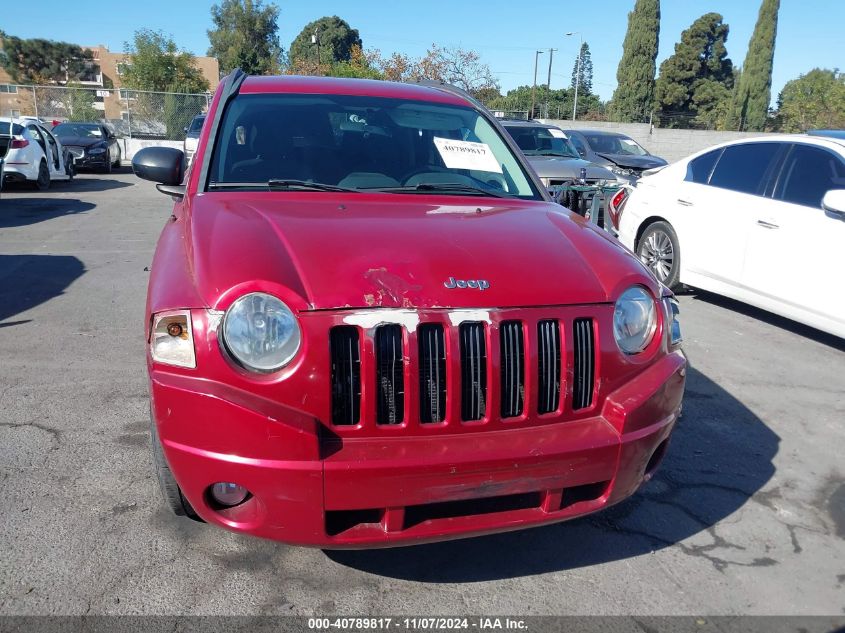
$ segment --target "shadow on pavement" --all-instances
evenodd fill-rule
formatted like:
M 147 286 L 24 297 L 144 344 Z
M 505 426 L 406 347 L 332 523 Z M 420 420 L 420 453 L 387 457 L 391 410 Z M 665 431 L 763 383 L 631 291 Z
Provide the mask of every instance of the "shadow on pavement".
M 582 567 L 644 555 L 675 544 L 701 532 L 709 531 L 713 540 L 732 546 L 716 533 L 716 524 L 742 507 L 775 474 L 773 462 L 781 439 L 745 406 L 699 371 L 689 368 L 683 415 L 676 429 L 667 456 L 654 478 L 630 499 L 595 515 L 554 525 L 522 531 L 449 542 L 391 549 L 354 551 L 325 551 L 327 557 L 348 567 L 388 577 L 432 583 L 470 582 L 519 577 Z M 684 553 L 709 559 L 718 569 L 731 563 L 719 558 L 713 546 L 682 545 Z M 765 557 L 751 562 L 751 566 L 768 566 L 776 562 Z
M 705 291 L 693 290 L 688 294 L 696 300 L 705 302 L 758 320 L 841 351 L 845 351 L 845 340 L 817 329 L 741 302 Z
M 27 319 L 3 323 L 9 318 L 32 308 L 62 294 L 69 285 L 85 273 L 85 267 L 79 259 L 73 256 L 59 256 L 25 254 L 21 255 L 0 255 L 0 329 L 27 322 Z
M 57 187 L 64 191 L 94 192 L 112 190 L 132 186 L 133 182 L 128 182 L 124 180 L 119 180 L 112 176 L 85 173 L 79 174 L 72 182 L 66 182 L 56 183 Z M 115 168 L 114 175 L 123 175 L 124 172 Z M 130 169 L 124 173 L 134 178 Z
M 78 200 L 58 197 L 51 198 L 19 197 L 7 197 L 4 191 L 4 195 L 0 202 L 0 228 L 9 228 L 30 225 L 49 220 L 62 216 L 86 212 L 95 208 L 95 204 Z

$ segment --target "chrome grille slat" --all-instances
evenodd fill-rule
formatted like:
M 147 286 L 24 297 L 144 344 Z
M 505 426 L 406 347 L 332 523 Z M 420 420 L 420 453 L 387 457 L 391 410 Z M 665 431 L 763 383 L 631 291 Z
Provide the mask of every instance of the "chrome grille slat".
M 403 335 L 401 326 L 396 324 L 377 327 L 375 335 L 376 377 L 377 401 L 377 424 L 401 424 L 404 419 L 404 388 Z
M 544 320 L 538 322 L 538 375 L 539 379 L 538 392 L 538 413 L 550 413 L 555 411 L 559 408 L 561 351 L 559 325 L 556 320 Z
M 595 350 L 592 319 L 586 318 L 582 318 L 574 320 L 573 329 L 575 340 L 573 402 L 573 410 L 587 408 L 592 404 L 593 396 L 595 357 Z
M 356 425 L 360 420 L 361 379 L 360 374 L 360 347 L 358 329 L 352 326 L 339 326 L 331 329 L 330 338 L 331 376 L 332 398 L 332 422 L 336 425 Z
M 461 412 L 463 421 L 476 421 L 482 419 L 486 411 L 486 344 L 484 336 L 484 324 L 479 322 L 464 322 L 459 325 L 461 373 Z
M 500 329 L 500 361 L 501 383 L 501 414 L 503 418 L 519 416 L 523 413 L 524 390 L 524 371 L 522 362 L 524 351 L 522 324 L 518 321 L 502 322 Z
M 444 331 L 442 326 L 438 324 L 426 324 L 420 326 L 417 331 L 419 355 L 420 417 L 420 423 L 429 423 L 442 422 L 445 418 L 446 382 L 446 365 Z

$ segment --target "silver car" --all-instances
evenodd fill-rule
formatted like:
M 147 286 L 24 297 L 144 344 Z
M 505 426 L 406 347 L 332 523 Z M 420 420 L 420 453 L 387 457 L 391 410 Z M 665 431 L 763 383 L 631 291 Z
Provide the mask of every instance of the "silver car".
M 549 188 L 580 180 L 584 168 L 586 184 L 590 185 L 609 184 L 617 184 L 617 178 L 610 170 L 580 158 L 576 150 L 562 130 L 554 126 L 533 121 L 503 120 L 502 124 L 525 155 L 545 186 Z

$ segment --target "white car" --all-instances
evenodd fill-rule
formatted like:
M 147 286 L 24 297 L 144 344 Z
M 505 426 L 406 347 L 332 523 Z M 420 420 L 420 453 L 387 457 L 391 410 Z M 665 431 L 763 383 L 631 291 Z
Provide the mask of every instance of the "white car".
M 618 230 L 618 236 L 667 286 L 677 287 L 684 284 L 733 298 L 845 338 L 845 293 L 841 292 L 845 258 L 845 140 L 805 135 L 774 135 L 727 143 L 702 151 L 643 178 L 624 201 L 609 210 Z
M 0 155 L 4 155 L 4 185 L 15 182 L 31 182 L 40 190 L 47 190 L 53 180 L 72 180 L 75 172 L 72 158 L 56 137 L 41 124 L 31 119 L 20 119 L 0 118 Z

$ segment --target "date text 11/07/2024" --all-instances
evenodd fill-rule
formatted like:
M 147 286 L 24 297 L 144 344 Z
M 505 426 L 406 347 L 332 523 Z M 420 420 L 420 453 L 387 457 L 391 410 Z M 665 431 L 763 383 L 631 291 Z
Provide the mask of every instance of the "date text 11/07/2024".
M 308 618 L 308 630 L 389 630 L 394 629 L 414 631 L 419 630 L 439 631 L 454 630 L 527 630 L 527 625 L 524 619 L 505 617 L 400 617 L 396 618 L 388 617 L 338 617 L 334 618 Z

